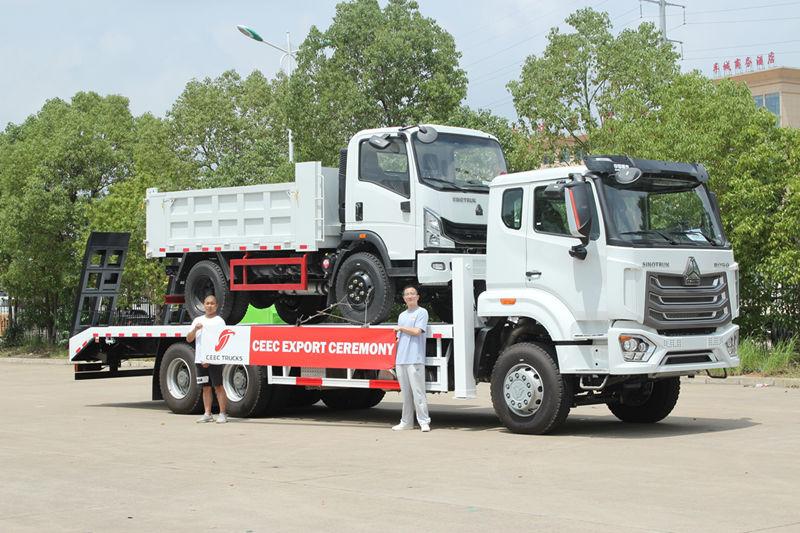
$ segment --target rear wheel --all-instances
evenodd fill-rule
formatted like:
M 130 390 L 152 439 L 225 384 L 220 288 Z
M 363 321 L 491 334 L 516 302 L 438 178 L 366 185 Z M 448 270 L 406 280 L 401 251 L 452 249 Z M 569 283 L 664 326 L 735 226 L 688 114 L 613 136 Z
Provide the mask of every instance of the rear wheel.
M 277 295 L 273 292 L 263 291 L 252 291 L 249 293 L 250 297 L 250 304 L 259 309 L 265 309 L 270 307 L 275 303 L 277 299 Z
M 532 343 L 519 343 L 507 348 L 499 357 L 492 372 L 491 385 L 491 397 L 495 412 L 506 427 L 513 432 L 529 434 L 544 434 L 552 431 L 565 421 L 570 409 L 572 400 L 572 389 L 571 382 L 562 376 L 554 360 L 543 347 Z
M 386 320 L 391 312 L 394 300 L 394 283 L 387 273 L 381 261 L 373 254 L 366 252 L 358 252 L 347 257 L 338 272 L 335 284 L 335 299 L 343 316 L 353 321 L 377 324 Z
M 192 267 L 186 279 L 184 294 L 185 301 L 184 306 L 189 315 L 192 319 L 204 315 L 205 311 L 203 304 L 204 299 L 209 295 L 214 295 L 218 301 L 217 313 L 227 324 L 232 325 L 238 323 L 245 315 L 249 302 L 248 293 L 231 291 L 226 277 L 220 265 L 210 260 L 205 260 L 197 263 Z
M 190 414 L 202 412 L 201 389 L 197 384 L 194 349 L 188 344 L 184 342 L 179 342 L 169 347 L 165 352 L 160 363 L 159 376 L 159 383 L 162 396 L 170 410 L 178 414 Z
M 385 391 L 378 389 L 331 389 L 322 391 L 322 400 L 325 405 L 333 409 L 349 410 L 354 409 L 367 409 L 376 406 L 381 402 L 385 395 Z
M 293 387 L 293 389 L 288 402 L 289 407 L 309 407 L 319 402 L 321 398 L 321 391 L 316 389 L 306 389 L 302 387 Z
M 316 316 L 318 312 L 325 308 L 327 298 L 324 296 L 283 296 L 275 302 L 275 308 L 277 313 L 282 320 L 288 324 L 293 325 L 300 323 L 305 323 L 309 324 L 318 323 L 324 320 L 324 315 L 320 316 Z
M 611 412 L 622 421 L 630 423 L 655 423 L 667 417 L 675 407 L 680 393 L 680 377 L 673 377 L 647 383 L 640 389 L 622 395 L 620 402 L 606 404 Z
M 256 416 L 265 411 L 272 397 L 270 387 L 266 381 L 265 367 L 246 365 L 225 365 L 222 374 L 224 388 L 228 402 L 228 413 L 232 416 L 242 418 Z

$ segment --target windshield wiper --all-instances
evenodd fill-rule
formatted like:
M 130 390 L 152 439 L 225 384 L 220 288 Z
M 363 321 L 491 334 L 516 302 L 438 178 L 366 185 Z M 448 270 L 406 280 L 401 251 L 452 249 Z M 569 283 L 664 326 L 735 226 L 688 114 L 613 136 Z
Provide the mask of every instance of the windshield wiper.
M 670 231 L 670 233 L 681 235 L 698 234 L 702 236 L 705 240 L 713 246 L 720 246 L 721 244 L 718 240 L 712 237 L 707 234 L 700 228 L 695 228 L 682 231 Z
M 680 243 L 673 239 L 667 234 L 658 230 L 638 230 L 634 231 L 623 232 L 619 235 L 658 235 L 671 244 L 676 245 Z
M 422 181 L 431 181 L 444 184 L 449 187 L 451 187 L 456 190 L 467 190 L 457 185 L 451 181 L 439 178 L 433 177 L 422 176 Z

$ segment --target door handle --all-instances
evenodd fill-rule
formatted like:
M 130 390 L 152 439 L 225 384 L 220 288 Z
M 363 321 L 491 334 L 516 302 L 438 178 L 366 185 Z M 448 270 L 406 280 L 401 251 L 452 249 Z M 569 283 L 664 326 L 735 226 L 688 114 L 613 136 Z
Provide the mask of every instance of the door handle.
M 363 203 L 361 202 L 356 202 L 355 205 L 355 217 L 356 221 L 359 221 L 363 220 Z
M 400 208 L 401 212 L 406 213 L 410 213 L 411 211 L 410 201 L 404 201 L 400 203 Z
M 527 271 L 525 274 L 527 278 L 532 279 L 536 279 L 540 278 L 542 274 L 541 271 Z

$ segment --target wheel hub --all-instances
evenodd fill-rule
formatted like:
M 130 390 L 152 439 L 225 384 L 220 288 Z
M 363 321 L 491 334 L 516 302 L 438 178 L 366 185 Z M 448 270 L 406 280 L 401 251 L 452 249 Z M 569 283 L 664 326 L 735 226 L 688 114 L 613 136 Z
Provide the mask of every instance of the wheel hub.
M 170 363 L 167 372 L 167 387 L 170 394 L 177 399 L 181 399 L 187 396 L 191 387 L 191 373 L 185 361 L 181 359 L 173 359 Z
M 347 298 L 350 304 L 361 305 L 366 304 L 371 295 L 373 288 L 373 283 L 368 273 L 362 270 L 358 270 L 349 277 L 346 284 Z
M 229 400 L 236 402 L 241 401 L 244 397 L 247 391 L 248 385 L 248 379 L 246 367 L 239 365 L 235 366 L 231 365 L 226 365 L 223 369 L 223 387 Z
M 517 415 L 526 417 L 531 416 L 537 412 L 541 405 L 543 398 L 544 389 L 541 377 L 536 369 L 527 364 L 519 364 L 510 369 L 504 380 L 503 391 L 504 399 L 508 408 Z

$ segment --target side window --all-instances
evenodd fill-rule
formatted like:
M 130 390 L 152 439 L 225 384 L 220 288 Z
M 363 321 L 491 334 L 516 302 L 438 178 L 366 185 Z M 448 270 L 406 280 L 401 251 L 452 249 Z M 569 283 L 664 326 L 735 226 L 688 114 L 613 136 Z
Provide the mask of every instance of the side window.
M 393 191 L 406 197 L 410 197 L 410 183 L 408 161 L 405 143 L 399 138 L 389 139 L 390 145 L 382 150 L 375 148 L 366 141 L 362 141 L 360 147 L 359 180 L 375 184 Z
M 502 200 L 501 215 L 504 224 L 509 228 L 516 230 L 520 229 L 522 224 L 522 212 L 523 192 L 523 188 L 513 188 L 503 192 Z
M 534 229 L 538 232 L 553 234 L 558 235 L 571 236 L 566 213 L 566 208 L 563 190 L 558 194 L 549 193 L 545 194 L 546 187 L 539 187 L 534 190 Z M 590 234 L 590 239 L 595 241 L 599 236 L 599 223 L 597 213 L 594 207 L 594 201 L 592 195 L 591 207 L 593 222 Z
M 545 194 L 546 187 L 539 187 L 534 190 L 534 229 L 539 232 L 561 235 L 571 236 L 566 215 L 566 209 L 563 190 L 558 194 Z

